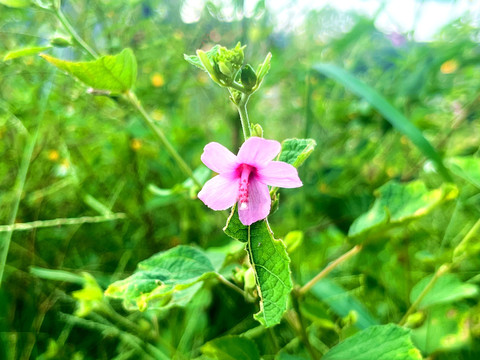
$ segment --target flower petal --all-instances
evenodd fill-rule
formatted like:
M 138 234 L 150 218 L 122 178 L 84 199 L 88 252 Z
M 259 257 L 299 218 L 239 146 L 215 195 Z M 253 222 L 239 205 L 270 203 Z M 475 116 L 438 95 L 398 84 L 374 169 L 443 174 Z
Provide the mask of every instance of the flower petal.
M 229 173 L 234 171 L 237 165 L 236 161 L 237 157 L 224 146 L 216 142 L 211 142 L 204 147 L 204 151 L 201 156 L 201 159 L 204 164 L 213 171 L 217 173 Z
M 248 185 L 248 192 L 249 190 L 247 208 L 243 210 L 240 205 L 238 211 L 240 220 L 243 225 L 250 225 L 255 222 L 267 217 L 270 211 L 271 204 L 271 200 L 269 191 L 268 186 L 260 182 L 255 179 L 251 179 Z
M 257 180 L 267 185 L 285 188 L 291 188 L 300 187 L 303 185 L 298 175 L 297 169 L 293 166 L 287 163 L 279 161 L 273 161 L 268 163 L 265 167 L 261 168 L 257 168 Z
M 267 140 L 262 138 L 256 137 L 252 137 L 247 139 L 240 149 L 237 156 L 237 162 L 242 163 L 248 164 L 254 166 L 263 166 L 270 161 L 274 159 L 276 155 L 280 152 L 281 148 L 281 144 L 274 140 Z
M 229 208 L 234 205 L 237 199 L 238 189 L 238 180 L 233 180 L 227 177 L 221 175 L 217 175 L 205 183 L 202 189 L 198 194 L 198 198 L 204 202 L 208 207 L 214 210 L 224 210 Z

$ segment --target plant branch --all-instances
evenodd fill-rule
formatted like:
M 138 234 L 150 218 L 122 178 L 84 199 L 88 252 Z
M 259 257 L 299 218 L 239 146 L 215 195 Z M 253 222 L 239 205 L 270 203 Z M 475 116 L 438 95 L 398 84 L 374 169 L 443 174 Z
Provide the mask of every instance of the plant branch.
M 100 216 L 89 216 L 74 218 L 59 218 L 47 220 L 40 220 L 31 222 L 23 223 L 16 223 L 9 225 L 0 225 L 0 232 L 18 231 L 22 231 L 34 229 L 38 228 L 59 226 L 68 225 L 78 225 L 86 223 L 97 223 L 122 219 L 126 219 L 126 215 L 123 213 L 116 213 L 108 215 Z
M 129 90 L 125 95 L 129 103 L 134 106 L 136 110 L 140 113 L 145 123 L 157 137 L 184 173 L 193 180 L 193 181 L 197 186 L 202 187 L 202 185 L 195 177 L 192 170 L 185 162 L 168 140 L 161 129 L 153 121 L 136 96 L 133 91 Z M 63 13 L 60 5 L 54 8 L 55 14 L 65 29 L 72 37 L 80 47 L 81 47 L 91 55 L 94 59 L 98 59 L 99 55 L 85 42 L 75 30 Z
M 148 114 L 136 96 L 132 91 L 128 91 L 125 96 L 128 100 L 136 109 L 142 116 L 146 124 L 158 138 L 167 151 L 172 157 L 178 165 L 183 172 L 189 177 L 190 177 L 197 186 L 202 187 L 202 185 L 195 177 L 192 170 L 185 162 L 166 137 L 162 130 L 157 126 L 153 120 Z
M 81 37 L 76 31 L 68 20 L 63 13 L 61 9 L 61 5 L 59 5 L 54 7 L 54 12 L 57 18 L 61 23 L 77 44 L 85 50 L 94 58 L 98 58 L 97 52 L 90 47 Z
M 297 317 L 298 324 L 298 328 L 296 329 L 299 334 L 300 338 L 304 344 L 312 359 L 314 360 L 318 359 L 318 355 L 310 343 L 306 329 L 305 322 L 302 314 L 300 308 L 298 301 L 299 295 L 295 289 L 291 294 L 291 299 L 293 308 Z
M 437 270 L 432 278 L 422 291 L 414 302 L 407 311 L 400 321 L 398 325 L 404 325 L 409 317 L 418 307 L 421 302 L 425 297 L 431 289 L 432 289 L 436 282 L 441 276 L 450 271 L 452 264 L 443 264 Z
M 344 262 L 349 259 L 362 250 L 362 245 L 355 245 L 352 249 L 340 256 L 340 257 L 333 261 L 312 279 L 299 290 L 298 293 L 301 296 L 308 292 L 318 281 L 326 277 L 331 271 Z
M 245 292 L 240 288 L 231 282 L 226 279 L 226 278 L 219 274 L 217 274 L 217 279 L 222 283 L 229 287 L 238 293 L 245 297 Z

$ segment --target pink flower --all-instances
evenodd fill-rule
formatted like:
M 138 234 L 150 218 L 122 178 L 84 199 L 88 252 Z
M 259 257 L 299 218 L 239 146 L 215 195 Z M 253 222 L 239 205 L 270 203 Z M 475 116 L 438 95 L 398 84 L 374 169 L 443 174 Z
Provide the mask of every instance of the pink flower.
M 201 157 L 202 162 L 213 171 L 219 174 L 207 182 L 197 196 L 209 207 L 214 210 L 224 210 L 230 208 L 238 201 L 238 210 L 240 221 L 245 225 L 249 225 L 268 216 L 271 205 L 271 200 L 268 185 L 277 187 L 290 188 L 301 187 L 302 183 L 298 176 L 296 168 L 287 163 L 279 161 L 272 161 L 282 149 L 279 142 L 251 136 L 241 147 L 236 156 L 219 143 L 213 142 L 207 144 Z

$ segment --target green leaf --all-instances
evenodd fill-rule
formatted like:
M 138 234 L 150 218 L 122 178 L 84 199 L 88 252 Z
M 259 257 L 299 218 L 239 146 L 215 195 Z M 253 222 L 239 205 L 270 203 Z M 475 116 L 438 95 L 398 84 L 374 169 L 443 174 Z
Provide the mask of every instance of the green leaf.
M 212 359 L 219 360 L 260 360 L 260 355 L 255 342 L 245 337 L 235 336 L 226 336 L 224 337 L 220 337 L 208 342 L 204 345 L 201 348 L 202 353 Z
M 480 158 L 470 156 L 465 157 L 453 157 L 446 159 L 446 166 L 456 175 L 460 177 L 469 182 L 478 188 L 480 188 Z
M 43 46 L 41 47 L 32 47 L 19 49 L 11 51 L 10 51 L 4 55 L 3 61 L 11 60 L 14 59 L 26 56 L 33 55 L 37 54 L 41 52 L 49 49 L 53 47 L 51 46 Z
M 255 90 L 259 88 L 264 78 L 267 74 L 270 68 L 270 65 L 272 54 L 269 52 L 266 56 L 263 63 L 258 66 L 256 73 L 257 79 L 257 83 L 254 89 Z
M 259 321 L 263 326 L 269 327 L 279 323 L 287 307 L 288 297 L 293 287 L 291 279 L 289 265 L 290 261 L 284 244 L 281 240 L 275 239 L 267 221 L 265 220 L 257 222 L 248 227 L 243 225 L 238 218 L 238 214 L 235 206 L 224 230 L 227 235 L 233 238 L 246 243 L 246 249 L 248 253 L 250 262 L 254 270 L 257 288 L 260 299 L 260 311 L 255 315 L 255 319 Z
M 465 308 L 444 304 L 443 305 L 433 306 L 428 310 L 426 319 L 422 326 L 412 330 L 412 339 L 415 345 L 423 352 L 428 355 L 440 351 L 454 351 L 468 346 L 472 342 L 471 335 L 472 320 Z
M 292 253 L 294 251 L 303 243 L 304 235 L 303 231 L 297 230 L 293 231 L 291 231 L 285 235 L 285 237 L 284 241 L 287 247 L 287 251 L 288 253 Z
M 227 235 L 236 240 L 247 243 L 248 241 L 248 236 L 249 231 L 248 226 L 243 225 L 239 219 L 238 212 L 235 205 L 232 209 L 231 213 L 223 230 Z
M 15 8 L 23 8 L 28 7 L 31 3 L 31 1 L 29 0 L 0 0 L 0 4 L 10 7 Z
M 436 165 L 438 172 L 448 181 L 452 181 L 450 174 L 444 165 L 441 157 L 436 151 L 430 143 L 423 135 L 421 131 L 416 127 L 402 114 L 396 109 L 382 96 L 374 89 L 346 71 L 332 64 L 321 64 L 313 65 L 314 70 L 326 76 L 330 77 L 344 85 L 348 89 L 358 96 L 364 99 L 369 103 L 399 131 L 412 141 L 413 144 L 418 147 L 421 152 Z
M 122 93 L 131 89 L 135 83 L 137 75 L 137 65 L 135 56 L 132 50 L 127 48 L 117 55 L 111 55 L 103 56 L 96 60 L 85 62 L 74 62 L 61 60 L 45 54 L 39 55 L 60 69 L 75 77 L 86 85 L 98 90 L 105 90 L 117 93 Z
M 322 360 L 396 360 L 421 360 L 422 357 L 419 351 L 413 344 L 410 338 L 410 331 L 394 324 L 381 325 L 373 326 L 362 331 L 345 340 L 334 347 L 323 356 Z
M 105 290 L 105 295 L 123 300 L 124 306 L 128 309 L 138 309 L 142 311 L 148 308 L 160 308 L 169 306 L 186 304 L 200 287 L 198 283 L 208 278 L 217 276 L 214 267 L 205 253 L 199 249 L 188 246 L 178 246 L 169 250 L 157 254 L 139 263 L 136 271 L 128 278 L 113 283 Z
M 199 56 L 193 55 L 188 55 L 184 54 L 184 59 L 191 64 L 204 71 L 209 72 L 203 64 Z M 207 57 L 210 61 L 210 64 L 213 64 L 213 57 L 217 55 L 221 46 L 219 45 L 215 45 L 208 51 L 202 53 L 205 53 Z
M 279 323 L 287 307 L 288 297 L 293 287 L 290 275 L 290 261 L 285 246 L 282 241 L 274 238 L 272 231 L 266 220 L 256 222 L 248 227 L 243 225 L 238 218 L 238 214 L 235 207 L 234 207 L 225 227 L 224 230 L 227 235 L 233 238 L 246 243 L 245 245 L 250 262 L 255 272 L 255 280 L 260 298 L 260 311 L 255 315 L 255 319 L 259 321 L 263 326 L 269 327 Z
M 418 306 L 420 308 L 426 308 L 434 305 L 451 303 L 466 298 L 470 298 L 478 296 L 479 290 L 476 285 L 462 282 L 455 274 L 446 274 L 438 278 L 433 287 L 422 300 Z M 430 281 L 433 275 L 431 275 L 424 278 L 414 286 L 410 294 L 410 300 L 413 304 L 423 290 Z
M 337 284 L 332 280 L 325 278 L 315 284 L 311 290 L 312 294 L 326 304 L 340 317 L 346 317 L 353 311 L 356 313 L 357 317 L 356 327 L 360 329 L 365 329 L 373 325 L 378 325 L 379 323 L 355 296 L 351 294 L 345 289 Z
M 444 200 L 456 197 L 458 192 L 456 188 L 451 185 L 447 184 L 431 191 L 427 190 L 423 182 L 419 181 L 415 181 L 404 184 L 395 181 L 391 181 L 376 190 L 376 200 L 372 208 L 367 212 L 358 217 L 352 224 L 349 230 L 349 236 L 354 237 L 384 230 L 386 228 L 396 226 L 420 217 L 427 214 Z
M 69 272 L 63 270 L 59 270 L 49 269 L 37 267 L 30 267 L 30 273 L 35 276 L 39 278 L 58 281 L 74 283 L 78 284 L 83 285 L 85 281 L 85 278 L 79 275 Z
M 193 199 L 199 191 L 198 186 L 193 182 L 192 178 L 188 177 L 184 182 L 177 184 L 170 189 L 166 189 L 160 188 L 153 184 L 148 184 L 148 190 L 157 196 L 162 197 L 172 197 L 176 195 L 188 192 Z M 193 174 L 198 181 L 203 184 L 208 180 L 211 174 L 211 170 L 205 166 L 201 165 L 194 170 Z
M 282 142 L 282 149 L 278 160 L 281 161 L 286 162 L 292 165 L 297 168 L 303 164 L 306 159 L 310 156 L 314 149 L 316 145 L 315 140 L 311 139 L 287 139 Z

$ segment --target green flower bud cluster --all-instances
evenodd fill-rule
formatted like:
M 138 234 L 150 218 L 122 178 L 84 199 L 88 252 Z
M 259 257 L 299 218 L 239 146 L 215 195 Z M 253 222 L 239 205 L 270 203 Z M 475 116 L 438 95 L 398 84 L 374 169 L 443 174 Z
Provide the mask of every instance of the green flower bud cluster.
M 243 49 L 247 46 L 241 46 L 240 42 L 232 49 L 228 49 L 225 47 L 220 47 L 217 53 L 213 57 L 214 66 L 220 78 L 224 76 L 227 83 L 231 81 L 235 78 L 236 74 L 243 64 L 244 58 L 244 54 Z
M 193 55 L 184 55 L 185 59 L 193 65 L 207 72 L 214 81 L 222 87 L 226 87 L 230 89 L 232 101 L 237 104 L 241 94 L 250 95 L 258 89 L 263 79 L 270 67 L 270 63 L 271 53 L 267 54 L 264 62 L 258 66 L 257 72 L 250 64 L 244 64 L 244 50 L 246 46 L 242 46 L 240 42 L 232 49 L 217 45 L 208 51 L 197 50 L 197 56 Z

